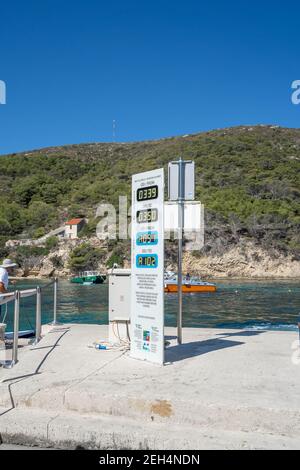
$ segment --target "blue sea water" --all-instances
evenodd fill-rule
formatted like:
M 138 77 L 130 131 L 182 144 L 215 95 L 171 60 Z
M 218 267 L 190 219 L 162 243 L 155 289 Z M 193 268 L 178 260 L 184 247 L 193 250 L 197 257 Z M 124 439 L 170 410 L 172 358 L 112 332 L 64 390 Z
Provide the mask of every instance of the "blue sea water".
M 293 281 L 259 281 L 217 280 L 218 289 L 217 293 L 195 294 L 183 294 L 183 323 L 185 327 L 249 328 L 256 329 L 296 330 L 300 311 L 300 283 Z M 108 323 L 108 285 L 97 285 L 85 286 L 73 284 L 66 280 L 60 280 L 59 284 L 58 299 L 58 320 L 62 322 L 92 323 L 103 324 Z M 35 326 L 35 297 L 22 299 L 20 314 L 20 329 L 28 329 Z M 176 326 L 177 294 L 165 294 L 165 322 L 167 326 Z M 42 322 L 47 323 L 52 320 L 53 310 L 53 286 L 42 291 Z M 19 282 L 10 288 L 26 289 L 37 285 L 37 281 L 31 280 Z M 8 326 L 6 331 L 12 330 L 13 306 L 9 305 L 7 320 Z M 39 282 L 42 287 L 47 283 Z

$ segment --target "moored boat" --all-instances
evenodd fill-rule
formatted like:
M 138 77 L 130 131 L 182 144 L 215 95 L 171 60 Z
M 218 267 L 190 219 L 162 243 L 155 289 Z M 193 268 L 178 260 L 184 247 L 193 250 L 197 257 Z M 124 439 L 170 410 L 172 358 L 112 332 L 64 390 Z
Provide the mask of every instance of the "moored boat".
M 196 277 L 183 276 L 182 283 L 182 293 L 198 293 L 215 292 L 217 291 L 217 287 L 215 284 L 204 281 Z M 164 289 L 166 293 L 178 293 L 178 283 L 177 276 L 175 273 L 165 274 Z
M 106 275 L 104 275 L 97 271 L 84 271 L 73 277 L 70 280 L 71 283 L 75 283 L 85 285 L 97 284 L 101 284 L 105 282 L 106 278 Z

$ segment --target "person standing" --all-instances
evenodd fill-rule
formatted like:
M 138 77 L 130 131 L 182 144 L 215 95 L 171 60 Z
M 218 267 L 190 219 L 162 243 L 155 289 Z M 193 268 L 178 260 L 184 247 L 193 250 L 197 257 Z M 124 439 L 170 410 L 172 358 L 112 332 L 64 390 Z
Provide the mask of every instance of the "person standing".
M 12 274 L 14 269 L 17 265 L 16 263 L 12 262 L 12 260 L 10 259 L 5 259 L 0 266 L 0 300 L 1 298 L 1 294 L 4 294 L 8 292 L 9 278 L 9 274 Z M 0 306 L 0 318 L 1 316 L 1 304 Z

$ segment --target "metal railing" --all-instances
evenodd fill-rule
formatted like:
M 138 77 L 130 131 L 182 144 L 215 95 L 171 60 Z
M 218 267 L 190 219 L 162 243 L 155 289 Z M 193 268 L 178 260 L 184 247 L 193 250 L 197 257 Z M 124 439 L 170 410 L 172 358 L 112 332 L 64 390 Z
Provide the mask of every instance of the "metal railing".
M 53 302 L 53 320 L 50 324 L 54 326 L 59 324 L 57 321 L 57 302 L 58 280 L 57 278 L 42 287 L 38 286 L 33 289 L 21 290 L 17 290 L 11 293 L 1 294 L 0 297 L 0 305 L 4 305 L 14 301 L 13 339 L 12 354 L 12 360 L 4 363 L 0 363 L 3 367 L 9 368 L 13 367 L 18 361 L 19 326 L 20 310 L 20 302 L 22 298 L 31 297 L 36 296 L 36 308 L 35 331 L 35 338 L 32 344 L 36 344 L 41 340 L 42 334 L 42 291 L 47 288 L 53 285 L 54 289 Z

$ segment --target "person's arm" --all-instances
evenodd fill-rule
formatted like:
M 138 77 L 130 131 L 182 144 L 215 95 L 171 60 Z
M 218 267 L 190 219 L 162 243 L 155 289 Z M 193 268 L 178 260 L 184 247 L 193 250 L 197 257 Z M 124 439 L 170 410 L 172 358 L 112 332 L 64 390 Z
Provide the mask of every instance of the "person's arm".
M 1 281 L 0 283 L 0 293 L 4 294 L 7 293 L 7 290 L 6 290 L 4 285 Z

